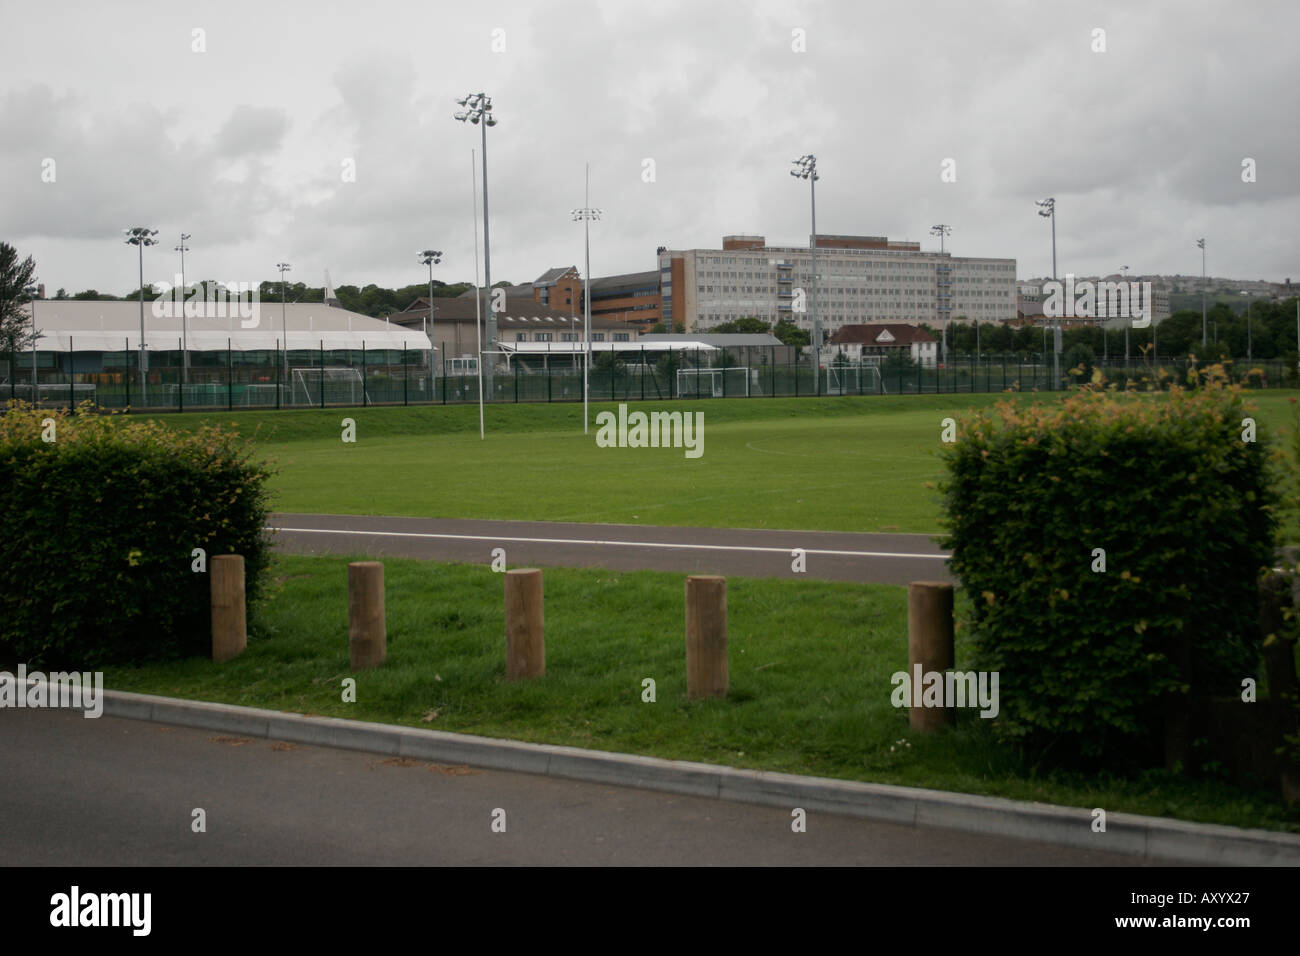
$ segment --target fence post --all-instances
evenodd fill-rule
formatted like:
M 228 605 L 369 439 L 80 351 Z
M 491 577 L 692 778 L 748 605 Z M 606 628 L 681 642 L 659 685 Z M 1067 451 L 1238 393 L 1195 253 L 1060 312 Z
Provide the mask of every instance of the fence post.
M 279 339 L 277 338 L 275 352 L 275 380 L 276 408 L 278 411 L 281 407 L 281 396 L 282 384 L 280 378 L 280 368 L 281 364 L 280 347 Z
M 236 554 L 214 555 L 210 563 L 211 633 L 212 660 L 218 662 L 224 662 L 239 656 L 246 648 L 244 557 Z
M 950 701 L 941 699 L 941 707 L 914 706 L 922 697 L 922 689 L 917 683 L 930 673 L 943 674 L 954 666 L 953 588 L 951 584 L 936 582 L 911 582 L 908 591 L 908 636 L 909 682 L 912 696 L 909 712 L 909 726 L 920 733 L 937 731 L 952 723 L 954 713 Z
M 131 404 L 131 379 L 129 338 L 123 340 L 126 358 L 126 363 L 124 369 L 124 376 L 126 387 L 126 407 L 129 408 Z
M 407 364 L 407 353 L 406 344 L 404 341 L 402 352 L 402 362 L 404 374 L 403 389 L 403 402 L 404 406 L 409 406 L 409 367 Z
M 545 676 L 544 603 L 542 570 L 533 568 L 507 570 L 505 574 L 506 668 L 507 680 L 517 680 Z
M 384 576 L 383 563 L 375 561 L 348 563 L 349 651 L 351 670 L 361 670 L 380 666 L 386 661 L 386 634 Z
M 324 361 L 323 339 L 319 340 L 319 359 L 321 374 L 320 378 L 319 393 L 320 407 L 325 409 L 324 376 Z
M 362 340 L 363 390 L 363 407 L 367 406 L 367 386 L 368 382 L 367 365 L 367 354 L 365 340 Z
M 729 691 L 727 636 L 726 577 L 710 576 L 687 576 L 685 587 L 686 621 L 686 649 L 688 696 L 693 699 L 704 697 L 726 697 Z
M 227 369 L 228 373 L 227 392 L 228 390 L 228 410 L 233 410 L 233 362 L 232 353 L 231 340 L 228 336 L 228 365 Z
M 74 364 L 73 338 L 70 334 L 69 339 L 68 365 L 69 385 L 69 414 L 75 410 L 75 395 L 73 370 Z

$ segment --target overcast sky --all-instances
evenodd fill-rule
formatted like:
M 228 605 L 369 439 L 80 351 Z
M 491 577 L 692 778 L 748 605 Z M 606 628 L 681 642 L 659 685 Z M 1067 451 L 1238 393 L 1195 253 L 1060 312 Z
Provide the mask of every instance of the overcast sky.
M 928 228 L 949 222 L 954 254 L 1016 258 L 1020 278 L 1051 274 L 1050 225 L 1036 215 L 1035 199 L 1056 196 L 1059 273 L 1200 273 L 1197 237 L 1206 236 L 1211 275 L 1300 281 L 1299 4 L 1293 2 L 773 2 L 517 0 L 502 3 L 371 1 L 0 2 L 0 238 L 33 255 L 48 295 L 59 287 L 124 293 L 135 286 L 137 261 L 120 230 L 137 224 L 159 229 L 161 244 L 145 253 L 145 281 L 169 280 L 178 269 L 178 234 L 191 233 L 186 277 L 252 282 L 276 277 L 275 262 L 292 263 L 292 281 L 398 286 L 426 278 L 416 253 L 431 246 L 446 253 L 435 275 L 450 283 L 474 275 L 471 161 L 480 130 L 452 119 L 460 95 L 488 92 L 500 124 L 488 131 L 492 277 L 523 283 L 552 266 L 583 265 L 583 228 L 569 214 L 583 203 L 584 164 L 591 162 L 591 203 L 605 214 L 591 229 L 594 275 L 655 269 L 655 247 L 717 248 L 724 234 L 762 234 L 773 244 L 808 244 L 809 186 L 788 176 L 791 160 L 807 152 L 819 158 L 818 232 L 890 236 L 937 248 Z M 1241 181 L 1246 158 L 1255 160 L 1255 183 Z M 955 160 L 955 182 L 942 181 L 947 159 Z

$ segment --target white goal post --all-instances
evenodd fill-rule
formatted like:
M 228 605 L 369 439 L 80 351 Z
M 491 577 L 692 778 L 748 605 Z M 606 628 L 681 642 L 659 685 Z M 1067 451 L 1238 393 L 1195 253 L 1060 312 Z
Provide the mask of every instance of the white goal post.
M 347 405 L 362 405 L 368 399 L 364 392 L 362 375 L 358 369 L 345 366 L 333 367 L 304 367 L 291 369 L 292 377 L 290 404 L 319 405 L 323 398 L 324 404 Z
M 825 395 L 885 394 L 883 379 L 879 367 L 873 364 L 862 365 L 827 365 L 825 369 L 826 378 L 825 387 Z
M 762 394 L 757 372 L 749 367 L 719 367 L 715 368 L 678 368 L 676 375 L 677 397 L 749 397 L 755 393 Z

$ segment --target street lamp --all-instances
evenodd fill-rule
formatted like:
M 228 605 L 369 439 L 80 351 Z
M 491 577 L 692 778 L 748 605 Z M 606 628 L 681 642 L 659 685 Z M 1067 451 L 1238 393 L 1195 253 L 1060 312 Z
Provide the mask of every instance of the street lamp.
M 429 272 L 429 309 L 428 328 L 431 351 L 430 369 L 434 369 L 434 360 L 437 350 L 434 338 L 433 274 L 432 269 L 434 264 L 440 264 L 442 251 L 425 250 L 420 253 L 420 261 L 428 266 Z M 430 385 L 432 390 L 436 385 L 436 372 L 431 378 Z
M 1036 202 L 1039 207 L 1038 215 L 1051 219 L 1052 235 L 1052 242 L 1053 282 L 1057 280 L 1056 232 L 1055 227 L 1055 200 L 1053 196 Z M 1060 375 L 1059 371 L 1060 353 L 1059 345 L 1060 323 L 1059 317 L 1054 317 L 1053 330 L 1053 380 L 1055 390 L 1060 388 Z
M 139 365 L 142 405 L 147 405 L 145 333 L 143 299 L 144 293 L 142 257 L 144 247 L 157 244 L 155 237 L 159 231 L 137 226 L 123 231 L 126 243 L 136 246 L 138 250 L 139 272 L 139 287 L 138 291 L 140 306 L 140 344 Z
M 187 325 L 185 305 L 187 290 L 185 279 L 185 270 L 184 255 L 188 248 L 184 243 L 191 238 L 190 234 L 181 233 L 180 244 L 174 250 L 180 252 L 181 264 L 181 312 L 183 337 L 182 342 L 182 364 L 181 377 L 182 385 L 186 384 L 188 364 L 187 333 Z
M 280 272 L 282 291 L 282 330 L 284 338 L 284 369 L 285 385 L 290 386 L 292 395 L 292 386 L 289 380 L 289 368 L 287 328 L 287 299 L 286 292 L 285 273 L 291 270 L 291 264 L 281 262 L 276 264 L 276 269 Z
M 586 278 L 584 288 L 584 386 L 583 390 L 584 410 L 584 434 L 588 434 L 588 381 L 590 358 L 590 319 L 591 285 L 589 228 L 590 221 L 600 219 L 601 210 L 589 207 L 589 164 L 584 195 L 584 207 L 572 211 L 573 221 L 583 221 L 584 226 Z
M 486 147 L 486 128 L 497 125 L 497 120 L 491 114 L 492 107 L 490 98 L 481 92 L 461 98 L 455 102 L 465 108 L 454 115 L 456 120 L 481 126 L 482 144 L 484 244 L 484 279 L 487 298 L 487 317 L 486 330 L 490 349 L 495 351 L 497 340 L 497 324 L 491 296 L 490 259 L 490 239 L 488 209 L 488 189 Z M 486 376 L 489 395 L 494 395 L 492 367 L 490 362 L 486 371 Z
M 816 307 L 816 294 L 817 280 L 816 261 L 817 239 L 815 216 L 815 182 L 819 179 L 815 156 L 810 153 L 791 162 L 796 167 L 789 172 L 794 177 L 808 180 L 810 184 L 812 233 L 811 240 L 811 285 L 810 308 L 812 315 L 812 342 L 813 346 L 812 369 L 817 392 L 820 396 L 820 353 L 822 346 L 822 331 L 820 317 Z
M 1207 321 L 1206 298 L 1206 291 L 1205 287 L 1206 281 L 1205 253 L 1206 247 L 1204 238 L 1199 238 L 1196 243 L 1202 252 L 1202 309 L 1203 317 L 1202 344 L 1205 345 L 1207 341 Z

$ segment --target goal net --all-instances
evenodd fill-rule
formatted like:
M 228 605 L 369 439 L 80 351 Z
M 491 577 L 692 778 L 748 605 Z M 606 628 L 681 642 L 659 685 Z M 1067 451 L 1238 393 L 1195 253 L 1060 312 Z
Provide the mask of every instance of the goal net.
M 735 397 L 749 397 L 753 394 L 759 394 L 756 374 L 748 367 L 725 367 L 721 368 L 679 368 L 676 374 L 677 396 L 683 398 L 701 397 L 706 398 Z
M 825 393 L 831 395 L 884 394 L 883 379 L 879 369 L 876 365 L 842 366 L 827 365 L 826 370 L 826 384 Z
M 291 403 L 297 405 L 329 404 L 344 405 L 361 405 L 368 396 L 363 395 L 363 379 L 359 370 L 351 367 L 308 367 L 292 369 L 292 380 Z

